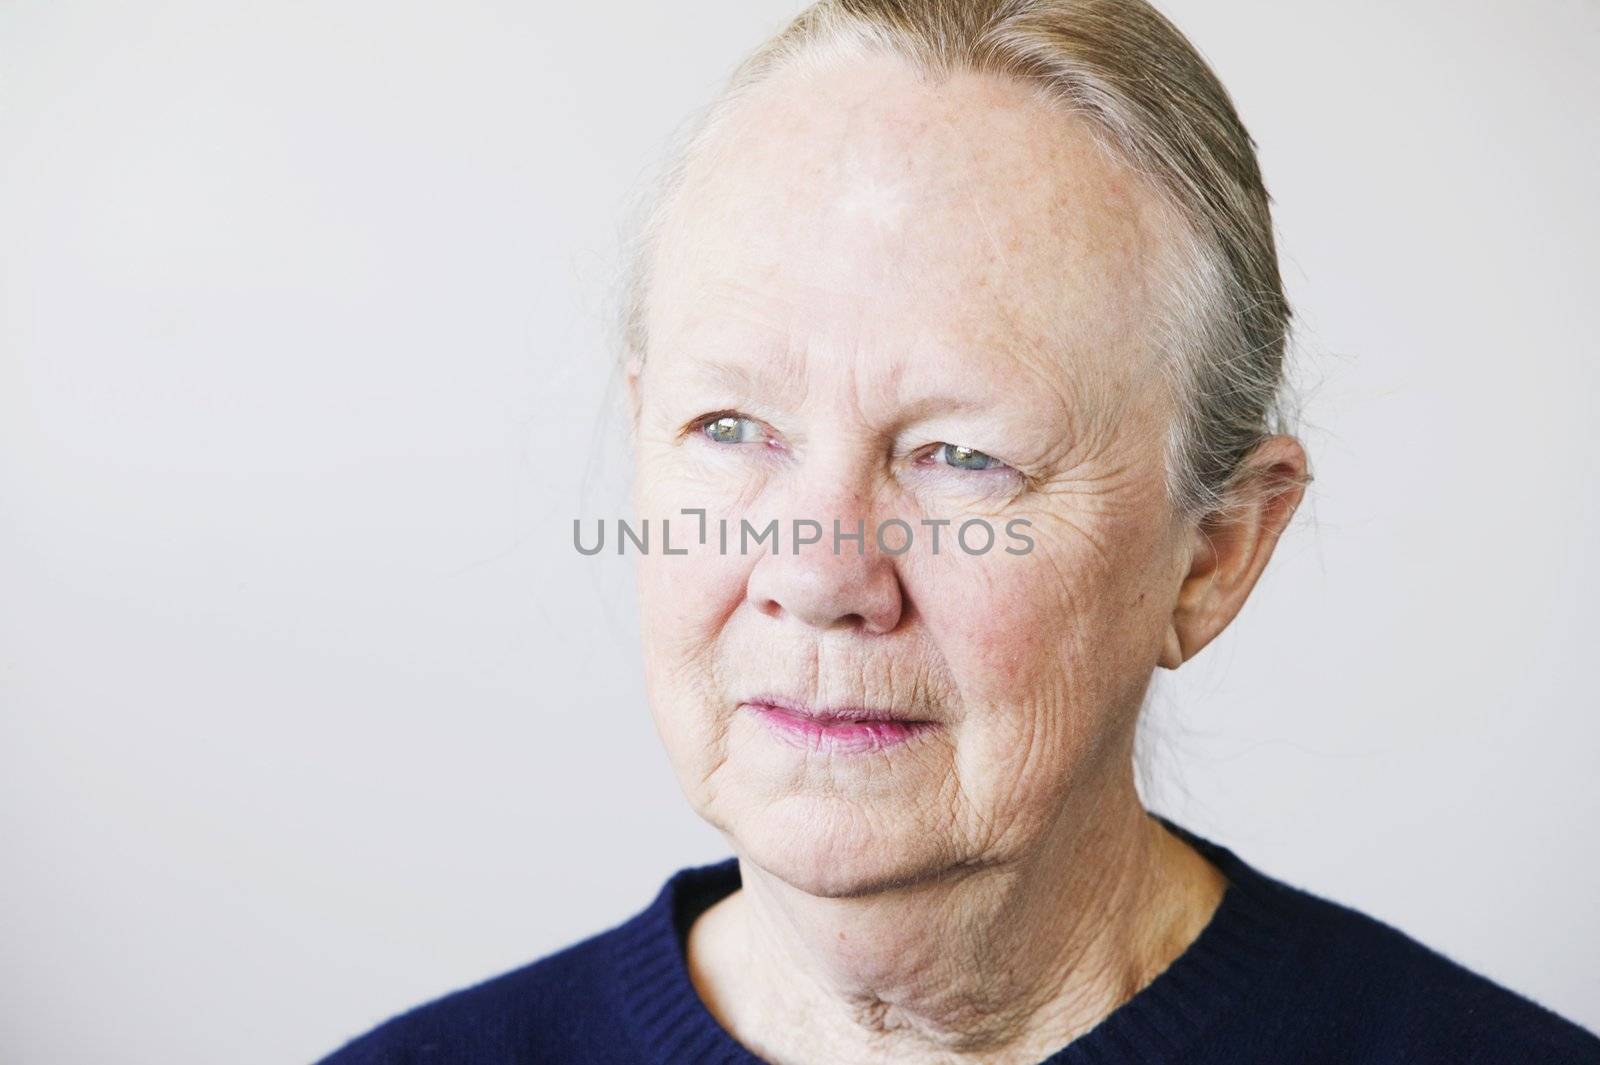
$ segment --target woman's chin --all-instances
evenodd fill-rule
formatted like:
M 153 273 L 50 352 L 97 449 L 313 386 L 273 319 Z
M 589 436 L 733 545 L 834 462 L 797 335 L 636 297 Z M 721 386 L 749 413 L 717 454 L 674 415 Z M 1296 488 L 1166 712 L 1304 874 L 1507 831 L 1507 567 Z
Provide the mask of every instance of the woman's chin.
M 741 856 L 798 890 L 820 897 L 847 897 L 868 894 L 919 881 L 937 874 L 948 862 L 947 848 L 938 847 L 929 826 L 895 822 L 882 814 L 866 814 L 840 798 L 789 798 L 739 819 L 729 836 Z

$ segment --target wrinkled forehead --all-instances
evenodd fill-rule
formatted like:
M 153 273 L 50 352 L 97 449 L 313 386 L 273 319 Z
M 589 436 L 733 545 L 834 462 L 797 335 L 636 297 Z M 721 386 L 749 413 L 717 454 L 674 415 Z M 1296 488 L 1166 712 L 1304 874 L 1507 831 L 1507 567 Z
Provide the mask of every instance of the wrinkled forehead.
M 737 104 L 691 163 L 660 234 L 647 322 L 651 358 L 697 344 L 707 332 L 747 336 L 752 348 L 805 347 L 830 337 L 863 353 L 886 358 L 897 344 L 920 336 L 934 350 L 983 351 L 1025 360 L 1060 360 L 1064 371 L 1118 379 L 1148 356 L 1159 258 L 1167 246 L 1169 211 L 1143 179 L 1107 155 L 1086 123 L 1009 79 L 964 72 L 937 86 L 923 83 L 896 59 L 851 59 L 818 72 L 778 73 Z

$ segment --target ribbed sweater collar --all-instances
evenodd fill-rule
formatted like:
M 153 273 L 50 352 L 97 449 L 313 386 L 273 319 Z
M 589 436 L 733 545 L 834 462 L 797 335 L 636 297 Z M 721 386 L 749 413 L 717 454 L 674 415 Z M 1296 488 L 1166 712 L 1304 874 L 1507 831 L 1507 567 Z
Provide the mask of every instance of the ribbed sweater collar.
M 1209 1029 L 1247 1001 L 1252 986 L 1262 981 L 1287 954 L 1291 933 L 1292 889 L 1252 868 L 1227 848 L 1202 838 L 1157 814 L 1151 815 L 1213 863 L 1230 882 L 1208 924 L 1183 952 L 1150 983 L 1091 1029 L 1038 1065 L 1108 1065 L 1187 1061 Z M 741 881 L 736 857 L 681 870 L 671 877 L 647 908 L 617 930 L 614 955 L 623 1019 L 638 1050 L 658 1065 L 765 1065 L 717 1022 L 695 990 L 689 976 L 685 948 L 688 927 L 712 904 L 739 888 Z

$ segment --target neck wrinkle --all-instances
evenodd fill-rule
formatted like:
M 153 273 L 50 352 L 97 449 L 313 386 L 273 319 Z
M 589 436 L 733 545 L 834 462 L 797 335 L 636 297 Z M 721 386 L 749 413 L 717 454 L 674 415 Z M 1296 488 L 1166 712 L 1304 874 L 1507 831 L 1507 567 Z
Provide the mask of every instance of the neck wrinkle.
M 1028 863 L 977 870 L 952 881 L 920 886 L 885 898 L 818 899 L 793 890 L 740 860 L 745 888 L 728 899 L 735 904 L 727 915 L 743 988 L 742 1002 L 720 1003 L 720 1019 L 769 1061 L 863 1060 L 963 1062 L 980 1053 L 985 1063 L 1036 1062 L 1090 1029 L 1155 978 L 1201 931 L 1220 898 L 1220 888 L 1209 882 L 1196 889 L 1190 854 L 1145 812 L 1130 782 L 1123 801 L 1094 804 L 1102 815 L 1058 836 L 1060 842 Z

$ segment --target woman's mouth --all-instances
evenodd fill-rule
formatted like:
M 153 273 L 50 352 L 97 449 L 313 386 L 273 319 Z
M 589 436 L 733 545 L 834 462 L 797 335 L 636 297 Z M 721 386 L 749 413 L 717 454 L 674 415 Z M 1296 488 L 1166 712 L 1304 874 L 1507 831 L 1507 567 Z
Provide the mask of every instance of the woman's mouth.
M 900 745 L 928 730 L 938 727 L 936 722 L 912 719 L 896 711 L 865 708 L 813 708 L 785 700 L 763 699 L 744 702 L 742 708 L 751 711 L 778 738 L 795 746 L 832 753 L 847 754 L 881 751 Z

